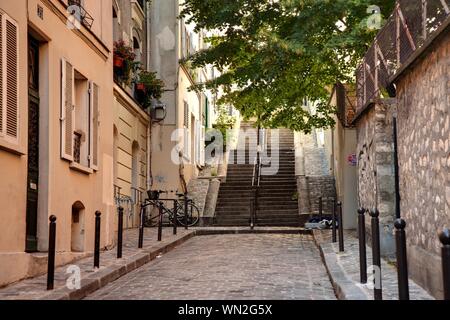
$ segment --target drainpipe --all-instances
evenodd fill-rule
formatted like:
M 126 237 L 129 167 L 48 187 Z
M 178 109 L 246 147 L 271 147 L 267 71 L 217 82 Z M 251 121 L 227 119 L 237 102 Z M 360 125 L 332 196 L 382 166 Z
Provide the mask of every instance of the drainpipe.
M 394 150 L 394 154 L 395 188 L 395 214 L 397 219 L 401 219 L 401 211 L 400 200 L 401 202 L 400 193 L 399 170 L 398 148 L 398 135 L 397 118 L 395 115 L 393 118 L 393 128 Z
M 179 92 L 178 83 L 180 74 L 179 55 L 179 45 L 180 38 L 179 29 L 180 29 L 179 25 L 179 21 L 177 17 L 179 16 L 179 0 L 174 1 L 175 9 L 174 7 L 175 13 L 175 40 L 176 38 L 175 45 L 175 52 L 176 78 L 176 82 L 174 87 L 175 89 L 175 104 L 174 102 L 175 108 L 175 129 L 178 129 L 178 125 L 180 114 L 178 107 Z M 184 169 L 183 160 L 182 157 L 180 163 L 179 168 L 179 181 L 184 190 L 183 192 L 187 193 L 187 187 L 184 175 Z
M 150 115 L 149 118 L 149 123 L 147 129 L 147 174 L 146 189 L 151 190 L 153 184 L 152 167 L 152 146 L 151 142 L 152 134 L 152 120 Z M 150 20 L 151 2 L 146 0 L 145 4 L 146 8 L 145 12 L 146 16 L 146 26 L 147 36 L 146 34 L 147 42 L 147 49 L 146 54 L 147 70 L 150 70 L 150 51 L 151 47 L 150 42 Z
M 151 43 L 151 38 L 150 34 L 151 30 L 151 13 L 151 3 L 150 1 L 146 1 L 146 21 L 147 27 L 146 25 L 147 39 L 147 58 L 146 56 L 147 64 L 147 69 L 150 70 L 150 66 L 151 62 L 150 57 Z

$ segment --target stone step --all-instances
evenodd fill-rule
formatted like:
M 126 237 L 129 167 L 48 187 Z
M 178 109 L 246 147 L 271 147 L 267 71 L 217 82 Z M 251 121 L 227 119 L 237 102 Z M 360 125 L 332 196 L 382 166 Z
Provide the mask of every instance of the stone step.
M 296 212 L 298 212 L 298 204 L 296 203 L 276 202 L 263 203 L 259 201 L 258 200 L 258 205 L 257 209 L 261 211 L 262 212 L 269 212 L 271 213 L 275 211 L 273 210 L 292 210 Z
M 298 220 L 300 216 L 296 215 L 289 215 L 276 217 L 272 216 L 262 216 L 256 213 L 256 217 L 258 221 L 264 221 L 262 220 L 276 222 L 287 221 Z M 235 215 L 230 215 L 226 216 L 216 215 L 215 219 L 216 219 L 217 222 L 234 221 L 249 221 L 249 220 L 251 216 L 249 212 L 247 214 Z
M 279 222 L 266 221 L 262 221 L 256 223 L 257 226 L 268 227 L 299 227 L 303 225 L 299 222 L 289 221 L 283 222 L 285 221 Z M 222 221 L 218 221 L 214 224 L 217 226 L 228 227 L 238 227 L 249 226 L 250 222 L 249 219 L 244 220 L 244 219 L 240 220 Z

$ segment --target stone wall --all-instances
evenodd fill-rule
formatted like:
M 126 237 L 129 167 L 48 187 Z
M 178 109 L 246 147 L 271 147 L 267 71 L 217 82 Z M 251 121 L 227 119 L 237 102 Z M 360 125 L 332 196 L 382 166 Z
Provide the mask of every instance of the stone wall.
M 393 153 L 393 128 L 392 123 L 393 115 L 396 109 L 396 101 L 392 99 L 377 101 L 357 120 L 357 146 L 358 168 L 358 190 L 360 205 L 365 208 L 370 209 L 377 207 L 380 213 L 380 236 L 381 252 L 384 257 L 391 258 L 395 255 L 395 246 L 393 236 L 393 225 L 395 214 L 395 183 Z M 370 239 L 370 226 L 368 225 L 367 231 Z M 370 224 L 370 219 L 368 216 L 365 221 Z
M 333 202 L 336 196 L 335 181 L 332 176 L 299 176 L 297 179 L 297 184 L 299 192 L 299 206 L 300 214 L 319 214 L 319 199 L 322 195 L 323 201 L 323 214 L 332 214 L 333 206 Z
M 318 141 L 317 132 L 313 130 L 313 134 L 295 133 L 296 165 L 297 185 L 299 208 L 299 213 L 302 217 L 302 220 L 306 222 L 311 216 L 319 214 L 319 198 L 323 197 L 323 214 L 331 214 L 333 209 L 333 201 L 336 196 L 335 182 L 334 177 L 330 175 L 330 167 L 324 147 L 319 145 Z
M 428 48 L 423 57 L 407 70 L 397 82 L 398 108 L 398 122 L 401 204 L 402 215 L 407 223 L 408 256 L 411 274 L 415 280 L 437 297 L 442 297 L 442 288 L 440 254 L 440 243 L 438 239 L 438 231 L 445 227 L 450 227 L 450 32 L 445 32 L 433 46 Z
M 198 178 L 196 179 L 191 179 L 188 184 L 188 197 L 192 199 L 198 208 L 200 212 L 200 217 L 202 217 L 204 211 L 205 205 L 210 183 L 210 179 Z

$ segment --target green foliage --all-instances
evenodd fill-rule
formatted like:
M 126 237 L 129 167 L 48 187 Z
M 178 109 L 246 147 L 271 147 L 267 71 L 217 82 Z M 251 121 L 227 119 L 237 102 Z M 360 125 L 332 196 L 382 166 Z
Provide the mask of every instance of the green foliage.
M 207 132 L 211 130 L 219 130 L 223 138 L 223 145 L 226 146 L 227 142 L 227 134 L 228 130 L 233 129 L 236 123 L 236 119 L 234 116 L 230 116 L 227 111 L 227 110 L 226 106 L 222 105 L 218 106 L 218 116 L 216 121 L 214 125 L 213 124 L 213 129 L 207 129 Z M 214 141 L 211 141 L 207 143 L 217 143 Z
M 224 144 L 228 143 L 227 142 L 227 131 L 233 128 L 236 122 L 236 118 L 228 114 L 226 106 L 220 105 L 217 119 L 214 125 L 214 128 L 220 131 L 223 137 Z
M 368 48 L 377 31 L 367 27 L 367 22 L 373 13 L 366 11 L 372 5 L 379 6 L 385 18 L 393 9 L 396 0 L 192 0 L 186 0 L 181 16 L 188 17 L 188 22 L 194 22 L 198 31 L 204 29 L 212 31 L 215 35 L 206 39 L 212 46 L 189 57 L 193 67 L 203 67 L 211 64 L 221 72 L 219 78 L 195 85 L 197 90 L 223 88 L 224 94 L 218 103 L 234 105 L 246 118 L 254 117 L 259 119 L 259 125 L 266 127 L 286 127 L 298 131 L 310 132 L 314 128 L 324 128 L 334 124 L 332 116 L 335 111 L 328 106 L 329 90 L 337 81 L 346 82 L 354 82 L 354 71 L 357 64 Z M 318 102 L 318 112 L 312 115 L 303 107 L 305 99 Z
M 152 72 L 143 70 L 140 70 L 136 82 L 144 84 L 145 88 L 146 98 L 145 105 L 149 105 L 152 98 L 159 99 L 161 98 L 164 90 L 165 84 L 162 80 L 157 78 L 156 72 Z

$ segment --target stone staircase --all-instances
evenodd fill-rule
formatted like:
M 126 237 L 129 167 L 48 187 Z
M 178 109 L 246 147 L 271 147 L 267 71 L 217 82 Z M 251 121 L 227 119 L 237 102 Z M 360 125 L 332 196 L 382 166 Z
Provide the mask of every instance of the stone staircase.
M 297 187 L 295 172 L 294 134 L 289 130 L 283 128 L 278 130 L 267 130 L 267 156 L 262 158 L 262 163 L 266 165 L 263 169 L 257 203 L 257 226 L 300 226 L 298 207 L 298 201 L 296 197 Z M 216 211 L 215 226 L 249 226 L 250 214 L 251 190 L 254 158 L 256 154 L 255 148 L 241 146 L 236 150 L 231 150 L 230 159 L 237 160 L 229 163 L 226 183 L 221 184 Z M 251 127 L 251 123 L 243 123 L 240 129 L 245 130 Z M 276 145 L 271 146 L 272 135 L 278 141 Z M 271 159 L 271 155 L 279 153 L 278 161 Z M 253 137 L 248 132 L 246 136 Z M 273 168 L 268 167 L 272 164 Z

